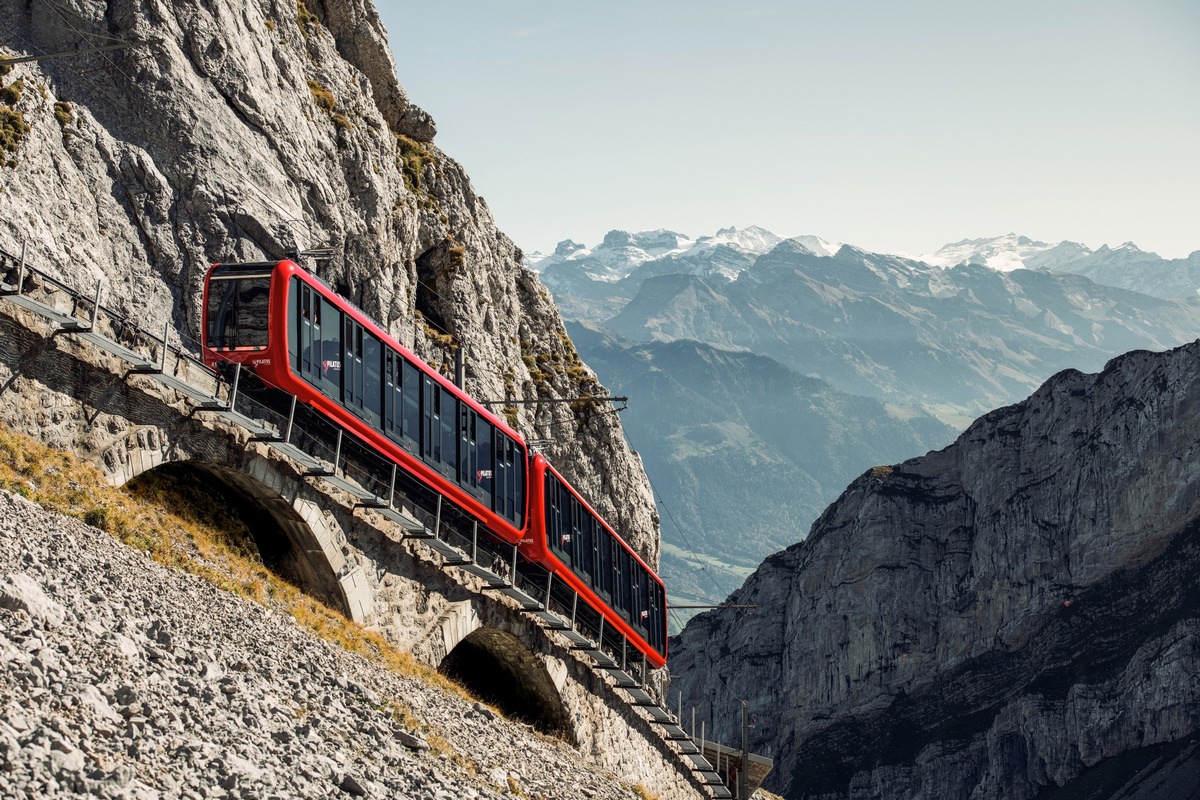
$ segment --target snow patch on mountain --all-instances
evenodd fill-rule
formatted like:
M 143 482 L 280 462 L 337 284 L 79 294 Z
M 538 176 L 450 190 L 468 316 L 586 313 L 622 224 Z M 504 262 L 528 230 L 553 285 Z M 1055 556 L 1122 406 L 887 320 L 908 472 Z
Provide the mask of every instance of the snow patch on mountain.
M 920 260 L 933 266 L 949 267 L 964 264 L 981 264 L 1001 272 L 1008 272 L 1016 269 L 1043 268 L 1053 269 L 1059 265 L 1072 262 L 1091 254 L 1091 250 L 1082 245 L 1071 242 L 1052 244 L 1033 240 L 1027 237 L 1010 233 L 1004 236 L 963 240 L 945 245 L 935 252 L 915 256 Z

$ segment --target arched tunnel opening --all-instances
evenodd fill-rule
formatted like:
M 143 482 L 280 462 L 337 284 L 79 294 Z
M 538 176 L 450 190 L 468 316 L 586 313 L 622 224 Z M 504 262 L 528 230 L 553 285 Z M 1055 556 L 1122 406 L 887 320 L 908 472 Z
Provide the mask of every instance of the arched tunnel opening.
M 132 494 L 167 498 L 185 516 L 205 523 L 227 534 L 226 544 L 242 555 L 260 559 L 267 569 L 310 596 L 348 617 L 349 611 L 343 592 L 311 529 L 287 501 L 250 475 L 218 465 L 195 461 L 165 463 L 132 479 L 124 487 Z
M 521 640 L 513 634 L 493 628 L 484 627 L 476 630 L 463 639 L 442 661 L 438 671 L 462 685 L 482 700 L 497 707 L 508 717 L 528 723 L 541 732 L 576 744 L 571 717 L 546 668 Z

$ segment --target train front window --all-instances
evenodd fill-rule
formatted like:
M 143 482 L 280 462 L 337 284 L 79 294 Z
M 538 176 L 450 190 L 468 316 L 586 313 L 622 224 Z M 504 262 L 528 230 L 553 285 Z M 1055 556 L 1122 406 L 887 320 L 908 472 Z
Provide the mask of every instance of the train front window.
M 270 273 L 263 274 L 230 276 L 214 276 L 210 278 L 206 326 L 208 345 L 211 349 L 264 348 L 268 345 L 268 316 L 270 293 Z

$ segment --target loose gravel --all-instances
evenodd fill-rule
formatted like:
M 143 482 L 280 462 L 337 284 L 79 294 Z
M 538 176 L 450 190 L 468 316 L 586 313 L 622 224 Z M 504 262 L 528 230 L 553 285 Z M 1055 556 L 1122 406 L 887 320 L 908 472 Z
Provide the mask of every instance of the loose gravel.
M 413 677 L 395 674 L 313 636 L 288 617 L 226 593 L 192 575 L 172 571 L 81 522 L 48 511 L 23 498 L 0 491 L 0 798 L 205 798 L 411 798 L 417 800 L 635 798 L 633 791 L 590 769 L 571 747 Z

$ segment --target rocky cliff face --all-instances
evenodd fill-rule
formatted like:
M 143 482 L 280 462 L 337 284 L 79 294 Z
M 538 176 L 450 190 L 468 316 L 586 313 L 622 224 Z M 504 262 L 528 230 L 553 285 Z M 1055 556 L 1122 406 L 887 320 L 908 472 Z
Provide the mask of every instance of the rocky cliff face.
M 548 294 L 473 190 L 463 169 L 432 144 L 435 126 L 398 84 L 382 26 L 370 1 L 266 0 L 230 5 L 200 0 L 24 3 L 7 0 L 0 42 L 6 55 L 48 54 L 125 41 L 129 48 L 15 65 L 0 78 L 0 118 L 5 128 L 0 165 L 0 248 L 16 254 L 26 242 L 30 261 L 80 286 L 103 285 L 105 303 L 153 328 L 170 320 L 181 337 L 197 337 L 202 277 L 210 262 L 277 258 L 302 249 L 332 248 L 318 273 L 431 363 L 448 371 L 456 342 L 466 348 L 467 389 L 480 399 L 597 396 L 607 393 L 577 356 Z M 546 452 L 653 564 L 658 562 L 657 517 L 640 462 L 625 446 L 619 422 L 604 404 L 510 408 L 508 418 L 529 437 L 551 439 Z
M 1051 789 L 1056 797 L 1112 797 L 1127 780 L 1145 796 L 1154 781 L 1173 781 L 1172 765 L 1195 763 L 1200 722 L 1200 610 L 1196 588 L 1200 572 L 1200 342 L 1160 354 L 1137 351 L 1112 360 L 1100 374 L 1059 373 L 1024 402 L 988 413 L 945 450 L 862 475 L 820 516 L 807 540 L 769 558 L 729 600 L 758 610 L 712 612 L 692 620 L 673 650 L 672 666 L 686 707 L 694 704 L 725 741 L 736 741 L 732 727 L 738 699 L 748 698 L 756 720 L 751 747 L 775 756 L 774 785 L 789 797 L 868 798 L 1030 798 Z

